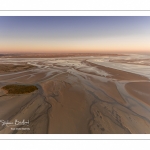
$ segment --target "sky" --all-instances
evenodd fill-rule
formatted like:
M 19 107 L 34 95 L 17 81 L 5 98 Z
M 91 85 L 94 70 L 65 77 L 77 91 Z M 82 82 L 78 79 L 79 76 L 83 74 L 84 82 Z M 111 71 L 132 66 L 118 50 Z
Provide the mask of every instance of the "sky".
M 19 53 L 23 52 L 32 53 L 54 53 L 56 52 L 61 53 L 82 52 L 80 53 L 99 52 L 150 52 L 150 16 L 87 16 L 0 16 L 0 53 Z

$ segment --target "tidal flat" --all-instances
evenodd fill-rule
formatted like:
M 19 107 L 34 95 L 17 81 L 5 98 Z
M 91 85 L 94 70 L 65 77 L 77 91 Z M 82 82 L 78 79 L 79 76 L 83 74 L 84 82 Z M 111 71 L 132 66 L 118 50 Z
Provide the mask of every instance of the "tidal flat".
M 49 58 L 6 58 L 0 58 L 0 129 L 0 134 L 7 134 L 11 133 L 20 134 L 96 134 L 141 134 L 150 133 L 150 67 L 148 61 L 150 56 L 140 54 L 128 55 L 127 54 L 121 55 L 95 55 L 89 54 L 87 55 L 72 55 Z M 13 124 L 16 119 L 22 121 L 23 119 L 30 122 L 26 124 L 15 125 L 19 128 L 27 128 L 31 130 L 12 130 L 12 126 L 8 122 Z M 7 91 L 10 85 L 19 85 L 16 90 L 11 87 L 11 91 L 15 91 L 15 94 L 4 90 L 4 87 L 7 87 Z M 32 88 L 35 90 L 19 93 L 26 87 L 20 88 L 29 85 L 26 90 Z M 2 121 L 7 124 L 2 125 Z

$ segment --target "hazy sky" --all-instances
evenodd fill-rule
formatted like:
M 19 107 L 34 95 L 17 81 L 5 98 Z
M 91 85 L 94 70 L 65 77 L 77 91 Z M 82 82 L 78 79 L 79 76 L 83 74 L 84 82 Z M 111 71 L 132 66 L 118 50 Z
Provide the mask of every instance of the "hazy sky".
M 100 16 L 94 17 L 95 16 L 87 17 L 77 17 L 73 16 L 67 17 L 43 17 L 45 16 L 37 17 L 28 16 L 26 17 L 4 17 L 0 16 L 0 52 L 117 52 L 115 51 L 124 52 L 134 52 L 145 51 L 150 52 L 150 17 L 114 17 L 115 16 L 105 17 Z

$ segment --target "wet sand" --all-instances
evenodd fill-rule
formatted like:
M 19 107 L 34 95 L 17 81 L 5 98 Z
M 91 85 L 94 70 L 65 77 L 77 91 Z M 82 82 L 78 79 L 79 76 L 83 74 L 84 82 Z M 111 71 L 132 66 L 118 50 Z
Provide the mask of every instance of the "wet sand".
M 132 64 L 136 64 L 141 65 L 150 66 L 150 59 L 132 59 L 126 60 L 121 59 L 117 60 L 110 60 L 110 62 L 114 62 L 123 63 Z
M 34 66 L 27 64 L 18 65 L 8 64 L 0 64 L 0 73 L 5 73 L 9 72 L 7 73 L 13 72 L 24 71 L 25 70 L 32 69 L 36 66 Z
M 125 85 L 126 90 L 131 94 L 131 95 L 147 104 L 150 105 L 150 82 L 132 82 Z
M 150 80 L 146 77 L 135 74 L 106 67 L 87 62 L 84 58 L 77 59 L 79 58 L 62 59 L 60 62 L 60 58 L 56 60 L 43 60 L 39 59 L 39 64 L 42 65 L 30 70 L 26 70 L 26 72 L 16 72 L 16 74 L 10 74 L 0 76 L 0 120 L 9 120 L 9 122 L 15 122 L 15 119 L 22 120 L 22 119 L 29 120 L 29 125 L 21 125 L 16 128 L 30 128 L 30 130 L 11 130 L 12 126 L 0 126 L 0 133 L 15 133 L 19 134 L 22 133 L 26 134 L 28 133 L 37 134 L 35 133 L 44 134 L 46 133 L 51 134 L 91 134 L 89 133 L 98 134 L 111 134 L 150 133 L 150 107 L 149 98 Z M 38 87 L 38 90 L 28 94 L 6 95 L 1 88 L 11 83 L 28 84 L 32 84 Z M 36 64 L 34 61 L 30 64 Z

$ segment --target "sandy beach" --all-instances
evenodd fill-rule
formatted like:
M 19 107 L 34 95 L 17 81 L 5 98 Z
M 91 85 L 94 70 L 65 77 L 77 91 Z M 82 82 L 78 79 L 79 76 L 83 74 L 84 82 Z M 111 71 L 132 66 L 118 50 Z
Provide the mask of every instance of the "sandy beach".
M 137 133 L 139 134 L 150 133 L 150 104 L 149 100 L 150 96 L 150 81 L 148 77 L 133 73 L 103 66 L 87 61 L 90 57 L 86 56 L 86 58 L 82 57 L 63 58 L 39 59 L 41 58 L 33 59 L 24 59 L 25 62 L 31 62 L 26 66 L 4 65 L 0 65 L 1 68 L 7 68 L 7 72 L 3 69 L 0 73 L 0 134 L 12 133 L 21 134 L 19 133 L 28 134 L 85 134 L 122 134 Z M 9 94 L 1 88 L 10 84 L 33 85 L 39 89 L 36 91 L 24 94 Z M 15 125 L 16 120 L 22 121 L 23 119 L 30 122 L 27 124 Z M 12 123 L 11 125 L 6 123 L 7 121 Z M 5 121 L 5 126 L 1 123 Z M 19 128 L 24 128 L 24 130 L 20 130 Z M 111 57 L 117 57 L 116 55 Z M 13 63 L 13 58 L 11 60 Z

